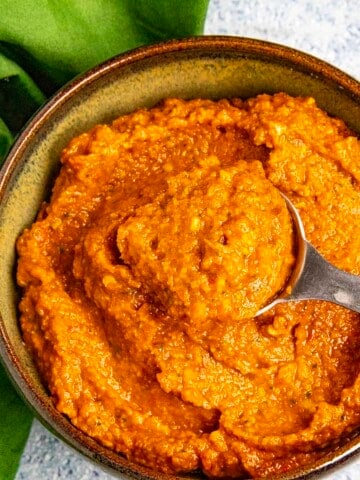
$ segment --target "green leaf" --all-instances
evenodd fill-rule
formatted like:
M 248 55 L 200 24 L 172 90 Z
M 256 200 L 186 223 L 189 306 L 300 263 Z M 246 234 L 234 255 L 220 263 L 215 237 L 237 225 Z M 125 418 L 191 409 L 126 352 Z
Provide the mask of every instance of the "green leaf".
M 17 45 L 8 43 L 4 41 L 0 40 L 0 51 L 7 59 L 11 60 L 22 68 L 22 70 L 26 72 L 29 77 L 33 79 L 41 91 L 47 96 L 49 96 L 54 93 L 57 87 L 46 71 L 40 75 L 41 67 L 37 59 L 33 58 L 30 53 L 23 48 Z
M 172 38 L 180 38 L 193 35 L 201 34 L 203 30 L 208 3 L 208 0 L 183 0 L 170 2 L 166 0 L 154 2 L 146 0 L 138 0 L 135 3 L 130 1 L 133 17 L 139 29 L 145 33 L 147 42 L 154 42 L 168 39 L 170 31 Z
M 16 134 L 31 115 L 44 101 L 45 97 L 36 85 L 21 67 L 0 53 L 0 166 L 12 142 L 12 137 Z
M 0 167 L 2 163 L 2 162 L 10 147 L 12 142 L 12 136 L 10 132 L 5 124 L 0 117 Z
M 18 463 L 28 436 L 32 421 L 32 415 L 17 395 L 9 381 L 2 367 L 0 369 L 0 465 L 0 480 L 9 480 L 14 477 L 18 467 Z
M 8 58 L 1 53 L 1 45 L 0 47 L 0 116 L 7 124 L 7 114 L 11 118 L 20 117 L 24 115 L 20 112 L 28 109 L 32 110 L 42 104 L 46 98 L 35 83 L 21 67 L 13 61 Z M 15 123 L 14 127 L 15 131 L 19 128 Z M 13 129 L 9 127 L 11 131 Z
M 77 74 L 117 54 L 137 46 L 165 39 L 201 34 L 209 0 L 63 0 L 59 2 L 52 0 L 2 0 L 2 10 L 0 18 L 0 40 L 26 51 L 37 64 L 39 71 L 38 75 L 48 75 L 59 86 Z
M 208 4 L 208 0 L 65 0 L 57 3 L 53 0 L 2 0 L 2 9 L 0 17 L 0 117 L 14 136 L 31 115 L 45 99 L 43 92 L 47 95 L 54 93 L 61 85 L 78 74 L 115 55 L 138 46 L 173 38 L 178 38 L 202 33 Z

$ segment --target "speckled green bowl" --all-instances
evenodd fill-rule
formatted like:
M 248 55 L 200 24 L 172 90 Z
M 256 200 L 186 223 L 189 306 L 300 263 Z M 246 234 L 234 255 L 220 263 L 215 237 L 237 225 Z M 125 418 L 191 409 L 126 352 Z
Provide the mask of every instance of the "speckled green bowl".
M 38 376 L 31 359 L 23 344 L 17 323 L 17 304 L 18 294 L 14 280 L 15 242 L 20 232 L 32 222 L 41 202 L 49 193 L 54 175 L 58 170 L 59 153 L 71 138 L 99 122 L 107 122 L 118 116 L 143 106 L 152 106 L 165 97 L 202 98 L 247 97 L 262 93 L 286 92 L 293 95 L 314 96 L 320 107 L 344 120 L 353 129 L 360 134 L 360 84 L 337 69 L 317 59 L 286 47 L 255 40 L 230 37 L 201 37 L 180 41 L 175 41 L 136 50 L 108 61 L 67 85 L 38 112 L 19 137 L 9 155 L 0 175 L 0 351 L 3 362 L 17 388 L 42 422 L 73 447 L 106 468 L 138 479 L 153 478 L 167 480 L 179 478 L 158 473 L 131 463 L 124 458 L 101 446 L 71 425 L 67 419 L 55 410 Z M 319 462 L 303 470 L 279 477 L 283 480 L 316 476 L 324 469 L 334 468 L 355 453 L 360 453 L 360 434 L 343 440 Z

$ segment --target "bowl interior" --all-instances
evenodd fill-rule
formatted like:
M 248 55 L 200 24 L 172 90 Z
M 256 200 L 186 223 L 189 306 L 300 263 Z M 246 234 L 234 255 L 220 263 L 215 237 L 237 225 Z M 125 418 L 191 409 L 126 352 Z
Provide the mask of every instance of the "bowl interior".
M 59 167 L 59 153 L 71 138 L 97 123 L 108 122 L 120 115 L 144 106 L 149 107 L 168 97 L 192 98 L 197 97 L 216 99 L 234 97 L 246 98 L 261 93 L 272 93 L 283 91 L 293 95 L 313 96 L 321 108 L 342 119 L 360 135 L 360 87 L 358 83 L 329 65 L 293 50 L 263 42 L 229 37 L 204 37 L 185 41 L 173 42 L 134 51 L 110 61 L 65 87 L 36 116 L 20 136 L 10 154 L 0 177 L 0 282 L 2 286 L 0 295 L 1 333 L 0 348 L 3 360 L 15 383 L 43 421 L 77 449 L 106 466 L 126 474 L 148 476 L 152 473 L 137 466 L 128 466 L 128 462 L 98 445 L 79 432 L 54 410 L 34 368 L 32 361 L 23 344 L 18 327 L 16 306 L 18 295 L 14 279 L 14 271 L 16 259 L 14 246 L 19 233 L 32 222 L 41 203 L 49 194 L 53 177 Z M 357 442 L 355 438 L 324 459 L 322 468 L 358 450 Z M 311 469 L 297 473 L 301 475 L 318 469 L 321 465 L 314 465 Z M 290 475 L 281 478 L 296 478 Z

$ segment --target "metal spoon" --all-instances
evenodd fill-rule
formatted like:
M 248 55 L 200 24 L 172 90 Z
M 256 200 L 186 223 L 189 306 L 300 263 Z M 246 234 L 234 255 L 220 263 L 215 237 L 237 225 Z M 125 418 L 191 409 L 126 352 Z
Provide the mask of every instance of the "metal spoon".
M 298 211 L 289 199 L 282 193 L 293 219 L 298 244 L 296 263 L 291 276 L 284 290 L 270 303 L 266 305 L 257 312 L 256 316 L 259 316 L 278 304 L 286 302 L 304 300 L 322 300 L 337 304 L 359 313 L 360 313 L 360 276 L 348 273 L 337 268 L 324 259 L 318 251 L 308 242 L 306 238 L 303 224 Z

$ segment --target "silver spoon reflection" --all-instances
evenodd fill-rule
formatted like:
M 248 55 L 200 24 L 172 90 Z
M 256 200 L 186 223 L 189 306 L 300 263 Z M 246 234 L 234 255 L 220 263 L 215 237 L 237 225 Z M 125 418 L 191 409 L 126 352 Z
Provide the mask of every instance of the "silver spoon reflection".
M 348 273 L 337 268 L 325 260 L 315 248 L 306 239 L 304 228 L 299 214 L 297 210 L 290 200 L 282 193 L 293 219 L 297 244 L 297 256 L 294 268 L 291 276 L 284 290 L 272 301 L 257 312 L 256 317 L 266 312 L 276 305 L 285 302 L 305 300 L 322 300 L 337 304 L 359 313 L 360 313 L 360 276 Z

